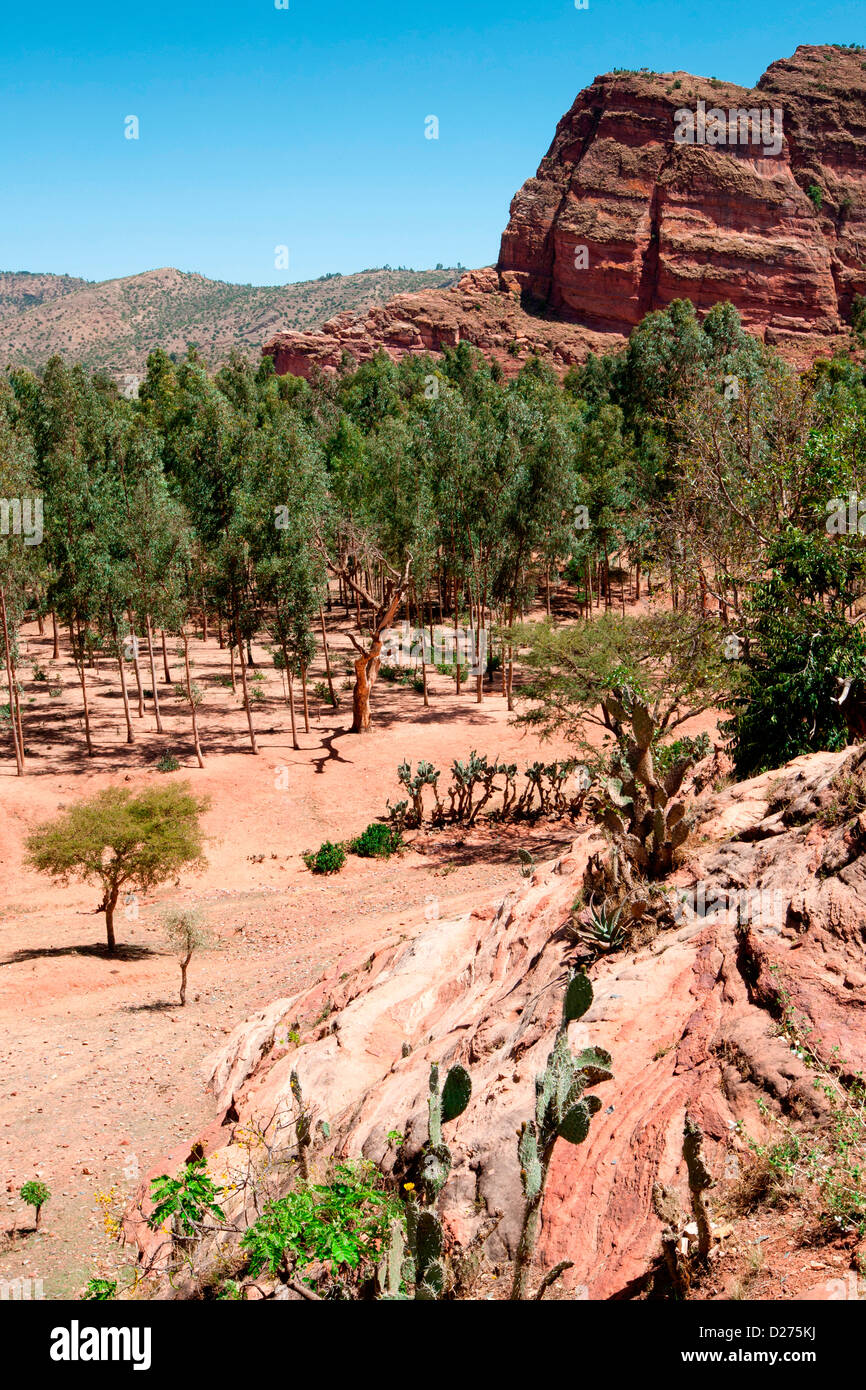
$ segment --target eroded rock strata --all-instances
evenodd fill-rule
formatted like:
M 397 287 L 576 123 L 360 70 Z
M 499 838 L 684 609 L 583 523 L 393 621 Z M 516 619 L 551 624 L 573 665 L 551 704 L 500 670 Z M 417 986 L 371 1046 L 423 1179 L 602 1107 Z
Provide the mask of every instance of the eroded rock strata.
M 549 151 L 512 202 L 497 267 L 468 273 L 453 289 L 401 295 L 363 316 L 341 314 L 316 333 L 279 333 L 264 346 L 279 371 L 307 375 L 316 367 L 333 372 L 347 352 L 360 363 L 382 348 L 396 359 L 469 341 L 513 375 L 531 353 L 545 357 L 558 371 L 621 342 L 646 313 L 687 297 L 701 313 L 722 300 L 735 304 L 747 329 L 799 366 L 848 343 L 853 297 L 866 293 L 866 52 L 803 45 L 792 57 L 774 62 L 753 89 L 684 73 L 609 73 L 584 89 L 560 122 Z M 707 124 L 704 142 L 678 142 L 679 112 L 724 113 L 730 132 L 724 143 L 708 143 L 720 133 Z M 762 139 L 755 140 L 755 123 L 742 124 L 743 113 L 758 113 Z

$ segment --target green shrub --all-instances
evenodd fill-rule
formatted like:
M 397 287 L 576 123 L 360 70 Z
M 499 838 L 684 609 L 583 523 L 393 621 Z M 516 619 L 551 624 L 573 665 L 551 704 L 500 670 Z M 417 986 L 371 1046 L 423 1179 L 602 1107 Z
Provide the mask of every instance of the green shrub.
M 806 192 L 808 196 L 817 210 L 821 209 L 823 201 L 823 192 L 819 185 L 811 184 Z
M 388 858 L 400 848 L 402 840 L 399 830 L 380 822 L 373 822 L 360 835 L 351 841 L 349 847 L 351 852 L 361 857 Z
M 205 1217 L 209 1213 L 224 1221 L 226 1216 L 216 1201 L 221 1192 L 214 1184 L 207 1171 L 204 1158 L 198 1158 L 187 1164 L 178 1179 L 172 1179 L 166 1174 L 151 1180 L 151 1199 L 154 1203 L 154 1208 L 147 1219 L 149 1226 L 156 1231 L 167 1219 L 173 1222 L 181 1234 L 188 1236 L 196 1234 Z
M 102 1301 L 111 1300 L 116 1297 L 118 1285 L 117 1281 L 98 1277 L 94 1277 L 88 1280 L 82 1295 L 82 1300 L 97 1300 Z
M 712 750 L 712 744 L 707 732 L 693 737 L 686 736 L 658 746 L 654 746 L 652 752 L 654 769 L 657 773 L 666 774 L 682 757 L 690 756 L 693 762 L 697 762 L 708 756 Z
M 156 764 L 156 771 L 164 773 L 176 771 L 181 767 L 180 762 L 176 756 L 169 753 L 162 756 Z
M 38 1231 L 40 1223 L 42 1206 L 49 1200 L 51 1195 L 50 1190 L 46 1184 L 37 1180 L 30 1180 L 23 1184 L 19 1193 L 21 1200 L 35 1208 L 35 1225 Z
M 264 1269 L 276 1274 L 286 1256 L 301 1269 L 314 1262 L 329 1262 L 332 1275 L 342 1271 L 373 1274 L 381 1245 L 386 1237 L 389 1223 L 400 1211 L 400 1203 L 385 1191 L 381 1175 L 372 1163 L 361 1161 L 336 1166 L 333 1183 L 323 1185 L 301 1184 L 284 1198 L 268 1203 L 259 1219 L 244 1234 L 240 1246 L 250 1254 L 250 1274 L 255 1277 Z
M 343 867 L 346 855 L 344 847 L 340 844 L 329 841 L 325 841 L 317 851 L 311 851 L 304 854 L 303 859 L 308 869 L 313 873 L 328 874 L 338 872 Z

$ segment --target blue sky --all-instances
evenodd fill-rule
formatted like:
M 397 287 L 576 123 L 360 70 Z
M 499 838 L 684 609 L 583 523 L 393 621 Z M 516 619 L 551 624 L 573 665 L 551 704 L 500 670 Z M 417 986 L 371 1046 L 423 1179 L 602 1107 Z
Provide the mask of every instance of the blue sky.
M 560 117 L 583 86 L 612 67 L 681 69 L 751 85 L 774 58 L 791 55 L 798 43 L 865 41 L 862 4 L 816 0 L 733 0 L 697 8 L 658 0 L 589 0 L 589 9 L 577 11 L 573 0 L 417 0 L 413 4 L 350 0 L 290 0 L 283 10 L 272 0 L 47 0 L 14 8 L 8 0 L 0 25 L 0 191 L 0 269 L 64 272 L 99 280 L 170 264 L 220 279 L 270 284 L 378 265 L 486 264 L 495 261 L 511 195 L 538 166 Z M 139 120 L 139 140 L 124 139 L 124 120 L 134 114 Z M 425 140 L 425 117 L 438 116 L 439 140 Z M 289 268 L 274 268 L 276 246 L 289 247 Z

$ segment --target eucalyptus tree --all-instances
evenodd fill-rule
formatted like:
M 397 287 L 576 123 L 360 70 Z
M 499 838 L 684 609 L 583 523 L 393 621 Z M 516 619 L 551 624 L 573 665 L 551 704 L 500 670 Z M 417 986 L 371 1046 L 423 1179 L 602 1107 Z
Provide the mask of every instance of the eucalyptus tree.
M 260 428 L 246 466 L 234 524 L 235 538 L 249 556 L 263 620 L 273 639 L 286 674 L 294 748 L 298 747 L 293 683 L 296 674 L 301 677 L 306 718 L 306 672 L 316 652 L 313 625 L 320 611 L 326 581 L 324 560 L 318 543 L 327 503 L 324 462 L 320 445 L 304 423 L 288 409 Z
M 14 426 L 15 408 L 8 390 L 0 390 L 0 645 L 8 692 L 8 717 L 18 776 L 24 774 L 26 753 L 17 674 L 20 629 L 31 589 L 38 572 L 38 549 L 42 542 L 44 523 L 41 498 L 36 495 L 34 455 L 29 442 Z
M 193 352 L 174 370 L 160 355 L 152 354 L 148 361 L 148 372 L 139 394 L 146 417 L 158 422 L 164 437 L 164 460 L 167 477 L 176 487 L 200 544 L 199 554 L 206 556 L 214 593 L 201 592 L 201 607 L 206 634 L 208 598 L 215 597 L 226 614 L 233 672 L 237 652 L 251 749 L 258 752 L 251 705 L 244 644 L 250 654 L 257 613 L 250 563 L 242 538 L 234 522 L 246 461 L 255 450 L 256 416 L 238 408 L 211 378 Z
M 34 448 L 36 478 L 43 496 L 45 538 L 51 562 L 47 601 L 68 628 L 72 654 L 81 688 L 86 752 L 94 755 L 86 668 L 94 649 L 95 629 L 102 606 L 110 563 L 104 547 L 105 529 L 99 518 L 110 504 L 110 463 L 106 449 L 105 417 L 115 390 L 108 382 L 88 377 L 81 367 L 67 368 L 57 356 L 48 361 L 39 379 L 28 373 L 12 373 L 11 383 Z

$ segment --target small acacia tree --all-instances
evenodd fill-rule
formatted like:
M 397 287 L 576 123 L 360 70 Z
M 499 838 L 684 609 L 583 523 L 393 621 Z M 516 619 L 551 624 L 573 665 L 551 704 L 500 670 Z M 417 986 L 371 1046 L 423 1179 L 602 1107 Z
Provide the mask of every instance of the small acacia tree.
M 175 875 L 181 868 L 204 866 L 203 835 L 198 819 L 209 803 L 193 795 L 186 782 L 139 791 L 111 786 L 36 829 L 27 839 L 27 863 L 64 884 L 74 878 L 101 883 L 104 893 L 100 908 L 105 914 L 108 954 L 115 952 L 114 911 L 122 889 L 146 892 Z
M 186 1001 L 187 973 L 192 956 L 196 950 L 204 949 L 209 943 L 209 937 L 202 925 L 200 915 L 195 911 L 188 909 L 178 909 L 166 914 L 163 919 L 163 927 L 170 949 L 178 959 L 181 972 L 181 981 L 179 997 L 180 1006 L 184 1006 Z
M 36 1180 L 30 1180 L 22 1185 L 19 1195 L 24 1202 L 35 1207 L 35 1230 L 39 1229 L 40 1225 L 42 1206 L 49 1200 L 51 1195 L 49 1187 L 43 1182 Z

